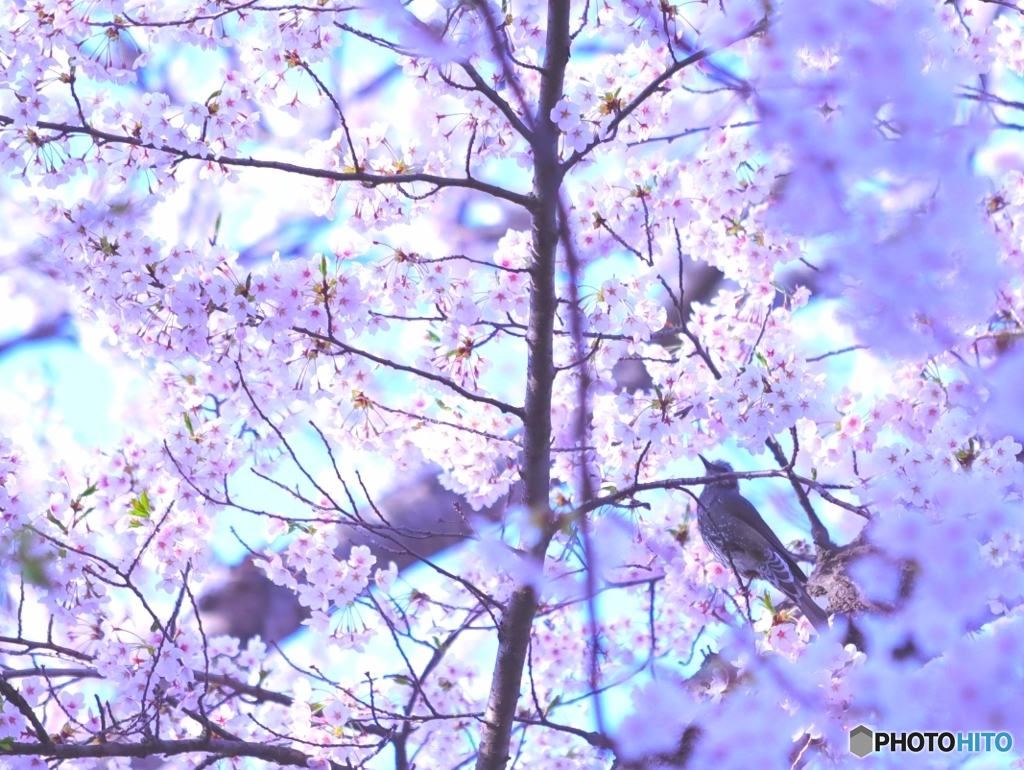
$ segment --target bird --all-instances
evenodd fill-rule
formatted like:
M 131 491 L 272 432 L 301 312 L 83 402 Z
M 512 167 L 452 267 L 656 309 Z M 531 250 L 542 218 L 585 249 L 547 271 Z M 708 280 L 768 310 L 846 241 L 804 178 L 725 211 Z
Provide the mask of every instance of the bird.
M 807 579 L 794 558 L 750 502 L 740 494 L 736 478 L 722 479 L 709 478 L 698 500 L 697 513 L 698 528 L 707 547 L 724 565 L 729 565 L 740 578 L 765 580 L 791 599 L 819 633 L 829 628 L 828 615 L 813 599 L 806 590 Z M 729 463 L 719 460 L 711 461 L 698 454 L 710 476 L 733 473 L 733 468 Z

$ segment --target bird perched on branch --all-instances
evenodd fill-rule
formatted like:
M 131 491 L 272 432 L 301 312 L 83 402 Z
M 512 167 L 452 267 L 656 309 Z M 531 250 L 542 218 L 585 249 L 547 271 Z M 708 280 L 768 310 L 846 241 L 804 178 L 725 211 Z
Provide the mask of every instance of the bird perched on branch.
M 753 505 L 741 495 L 736 478 L 716 479 L 710 478 L 706 484 L 698 500 L 698 526 L 702 537 L 709 550 L 725 565 L 729 566 L 738 576 L 749 580 L 755 578 L 768 582 L 794 602 L 817 630 L 821 632 L 828 629 L 828 615 L 809 595 L 805 586 L 807 579 L 793 557 L 766 523 Z M 733 473 L 732 466 L 723 461 L 711 461 L 699 456 L 710 476 Z

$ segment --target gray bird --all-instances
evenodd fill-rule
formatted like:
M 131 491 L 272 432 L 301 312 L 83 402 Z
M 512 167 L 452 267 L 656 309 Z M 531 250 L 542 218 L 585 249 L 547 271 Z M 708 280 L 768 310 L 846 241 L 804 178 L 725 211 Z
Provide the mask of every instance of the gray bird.
M 712 553 L 724 564 L 746 579 L 756 578 L 768 582 L 794 602 L 817 630 L 822 632 L 828 629 L 828 615 L 805 590 L 806 577 L 794 559 L 752 504 L 739 493 L 737 479 L 721 479 L 707 481 L 698 500 L 698 526 L 703 540 Z M 709 475 L 733 473 L 732 466 L 723 461 L 709 461 L 698 454 Z

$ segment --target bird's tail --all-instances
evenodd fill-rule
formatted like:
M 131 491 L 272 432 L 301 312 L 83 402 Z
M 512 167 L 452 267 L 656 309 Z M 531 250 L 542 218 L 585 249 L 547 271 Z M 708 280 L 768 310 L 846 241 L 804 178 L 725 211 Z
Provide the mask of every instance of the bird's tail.
M 819 606 L 807 592 L 803 586 L 798 586 L 798 590 L 795 595 L 791 597 L 808 620 L 819 633 L 823 633 L 829 629 L 829 616 L 827 612 Z

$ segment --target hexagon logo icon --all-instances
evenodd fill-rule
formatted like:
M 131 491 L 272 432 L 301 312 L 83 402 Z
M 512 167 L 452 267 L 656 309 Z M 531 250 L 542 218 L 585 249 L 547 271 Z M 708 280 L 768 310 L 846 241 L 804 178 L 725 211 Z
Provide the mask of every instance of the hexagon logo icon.
M 859 725 L 850 731 L 849 736 L 849 748 L 850 752 L 859 758 L 863 758 L 873 752 L 873 731 L 865 725 Z

